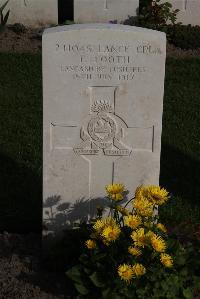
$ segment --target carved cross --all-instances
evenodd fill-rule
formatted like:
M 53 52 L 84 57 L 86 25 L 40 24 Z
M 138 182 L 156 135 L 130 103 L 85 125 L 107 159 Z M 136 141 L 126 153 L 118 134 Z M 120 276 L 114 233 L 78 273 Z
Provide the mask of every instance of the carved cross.
M 88 162 L 88 175 L 89 185 L 88 195 L 90 199 L 96 195 L 94 194 L 102 194 L 102 190 L 104 190 L 105 185 L 115 182 L 116 178 L 115 169 L 120 159 L 128 159 L 138 151 L 144 151 L 153 152 L 154 140 L 154 126 L 144 128 L 128 125 L 121 115 L 115 111 L 116 101 L 116 86 L 106 87 L 102 86 L 100 87 L 89 87 L 90 101 L 88 108 L 88 115 L 81 127 L 75 124 L 65 124 L 54 122 L 51 125 L 51 137 L 52 142 L 51 146 L 52 150 L 66 149 L 72 151 L 77 155 L 77 159 L 82 158 Z M 56 136 L 57 134 L 60 139 L 59 143 Z
M 104 9 L 108 9 L 108 0 L 104 0 Z
M 187 8 L 188 0 L 183 0 L 183 9 L 186 10 Z

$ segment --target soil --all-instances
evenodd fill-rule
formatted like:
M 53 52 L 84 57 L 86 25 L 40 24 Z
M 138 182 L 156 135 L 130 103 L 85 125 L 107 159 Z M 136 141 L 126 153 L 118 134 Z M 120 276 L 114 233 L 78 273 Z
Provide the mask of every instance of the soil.
M 43 30 L 39 29 L 23 28 L 21 28 L 21 30 L 26 32 L 20 32 L 20 28 L 19 28 L 17 33 L 14 31 L 16 27 L 9 26 L 1 33 L 0 34 L 0 52 L 31 53 L 36 53 L 41 52 L 42 44 L 42 34 Z
M 0 234 L 0 299 L 72 299 L 76 299 L 70 295 L 67 287 L 66 278 L 63 273 L 55 273 L 47 271 L 42 265 L 41 260 L 41 236 L 36 234 L 21 235 L 15 234 L 10 234 L 6 233 Z
M 168 43 L 167 46 L 167 55 L 168 57 L 185 58 L 196 57 L 200 57 L 200 48 L 196 49 L 183 50 L 183 49 L 178 48 L 173 45 Z
M 43 29 L 39 28 L 34 29 L 22 27 L 14 25 L 15 26 L 8 26 L 3 33 L 0 34 L 0 52 L 33 53 L 41 53 L 42 44 L 41 39 L 42 41 L 42 35 Z M 190 50 L 184 50 L 176 47 L 168 43 L 167 48 L 167 56 L 174 57 L 181 57 L 183 58 L 200 56 L 200 49 Z

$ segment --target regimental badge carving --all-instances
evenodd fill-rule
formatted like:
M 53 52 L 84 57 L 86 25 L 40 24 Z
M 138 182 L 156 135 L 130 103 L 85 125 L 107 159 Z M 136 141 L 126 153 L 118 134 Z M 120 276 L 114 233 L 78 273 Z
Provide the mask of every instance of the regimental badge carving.
M 93 143 L 98 146 L 98 148 L 104 149 L 110 147 L 113 143 L 113 139 L 115 138 L 117 127 L 116 121 L 109 116 L 109 112 L 110 114 L 113 112 L 111 108 L 112 108 L 108 102 L 99 102 L 101 103 L 96 102 L 92 108 L 93 112 L 97 111 L 97 115 L 91 118 L 91 119 L 88 124 L 88 133 L 91 138 Z
M 82 140 L 82 142 L 74 148 L 74 152 L 79 155 L 94 155 L 103 154 L 109 156 L 128 156 L 131 154 L 131 150 L 127 146 L 123 144 L 122 140 L 124 136 L 127 126 L 125 122 L 119 117 L 115 113 L 114 109 L 114 105 L 108 100 L 97 100 L 92 103 L 90 108 L 91 114 L 90 118 L 85 125 L 81 126 L 80 137 Z

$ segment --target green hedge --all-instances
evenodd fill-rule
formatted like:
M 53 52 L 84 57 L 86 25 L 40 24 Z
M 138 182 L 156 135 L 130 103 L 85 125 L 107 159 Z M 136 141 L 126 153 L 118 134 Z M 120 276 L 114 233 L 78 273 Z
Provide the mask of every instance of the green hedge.
M 168 26 L 167 30 L 169 41 L 169 42 L 182 49 L 195 49 L 200 48 L 200 26 L 182 25 L 177 25 L 173 26 Z

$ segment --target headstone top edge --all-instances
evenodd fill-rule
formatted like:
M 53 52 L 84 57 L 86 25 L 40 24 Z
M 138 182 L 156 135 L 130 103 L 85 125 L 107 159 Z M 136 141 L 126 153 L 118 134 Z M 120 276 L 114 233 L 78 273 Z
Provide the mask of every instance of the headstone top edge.
M 59 26 L 53 27 L 45 29 L 43 33 L 43 36 L 54 33 L 59 33 L 59 32 L 75 30 L 77 31 L 80 30 L 96 30 L 100 29 L 119 30 L 128 32 L 145 33 L 156 35 L 160 38 L 162 39 L 166 39 L 166 34 L 163 32 L 158 31 L 141 27 L 131 26 L 119 24 L 99 23 L 90 23 L 88 24 L 78 24 Z

